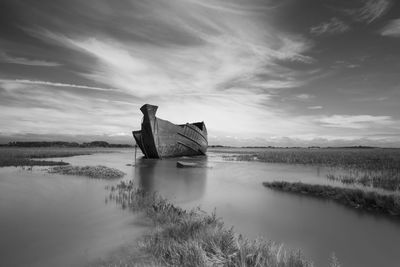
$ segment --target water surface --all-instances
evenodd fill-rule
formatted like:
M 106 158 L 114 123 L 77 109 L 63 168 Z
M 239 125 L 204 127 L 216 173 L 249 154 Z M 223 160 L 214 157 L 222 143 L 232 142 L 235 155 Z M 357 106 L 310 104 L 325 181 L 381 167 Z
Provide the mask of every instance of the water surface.
M 96 180 L 83 177 L 55 175 L 41 171 L 42 167 L 34 167 L 33 171 L 24 170 L 21 168 L 8 167 L 0 169 L 0 266 L 84 266 L 101 259 L 105 259 L 116 250 L 132 243 L 147 229 L 139 216 L 110 203 L 104 204 L 108 193 L 105 189 L 105 185 L 117 183 L 114 181 Z M 92 156 L 85 156 L 94 166 L 99 156 L 105 165 L 109 154 L 93 155 L 94 160 L 90 160 Z M 117 159 L 120 165 L 126 158 L 126 153 L 118 153 L 111 156 L 110 162 Z M 63 160 L 68 161 L 69 157 Z
M 358 267 L 399 266 L 400 258 L 398 251 L 400 244 L 400 221 L 383 215 L 372 214 L 352 209 L 330 201 L 271 190 L 262 186 L 263 181 L 283 180 L 297 182 L 332 184 L 342 187 L 341 183 L 326 180 L 326 175 L 330 170 L 322 167 L 255 162 L 246 162 L 224 161 L 219 154 L 210 152 L 207 157 L 191 159 L 181 159 L 184 161 L 197 162 L 203 167 L 182 169 L 176 168 L 176 159 L 152 160 L 139 160 L 134 172 L 134 180 L 142 187 L 150 191 L 157 191 L 184 208 L 200 207 L 208 212 L 217 211 L 217 215 L 223 218 L 227 226 L 234 226 L 235 230 L 250 238 L 262 237 L 284 243 L 294 248 L 300 248 L 318 266 L 327 266 L 330 255 L 333 251 L 344 266 Z
M 284 243 L 293 248 L 300 248 L 318 266 L 327 266 L 329 255 L 335 251 L 343 266 L 354 267 L 397 266 L 400 261 L 400 222 L 390 217 L 367 213 L 348 208 L 332 202 L 308 197 L 273 191 L 262 186 L 263 181 L 283 180 L 316 183 L 333 183 L 325 178 L 329 170 L 319 167 L 296 165 L 225 161 L 219 153 L 209 152 L 207 157 L 183 158 L 179 160 L 199 163 L 199 168 L 176 168 L 176 159 L 152 160 L 138 159 L 134 164 L 133 151 L 124 151 L 113 153 L 78 156 L 62 159 L 74 165 L 104 165 L 117 168 L 127 173 L 123 180 L 132 180 L 139 186 L 149 191 L 157 191 L 178 205 L 187 208 L 200 207 L 207 212 L 217 211 L 217 215 L 223 218 L 228 227 L 233 226 L 236 231 L 250 238 L 262 237 Z M 105 258 L 117 248 L 133 242 L 147 229 L 135 214 L 122 210 L 113 203 L 105 203 L 107 192 L 104 187 L 119 181 L 94 180 L 83 177 L 51 175 L 39 170 L 29 171 L 13 168 L 0 168 L 0 266 L 82 266 L 98 258 Z

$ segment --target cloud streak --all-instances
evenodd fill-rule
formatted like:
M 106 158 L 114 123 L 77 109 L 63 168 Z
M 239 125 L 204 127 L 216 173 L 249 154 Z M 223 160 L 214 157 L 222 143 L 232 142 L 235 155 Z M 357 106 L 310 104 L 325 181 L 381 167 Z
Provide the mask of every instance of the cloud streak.
M 391 20 L 381 31 L 381 35 L 384 36 L 396 37 L 400 37 L 400 19 L 394 19 L 396 20 Z
M 3 88 L 7 89 L 20 88 L 21 83 L 22 84 L 29 85 L 42 85 L 56 87 L 60 87 L 75 88 L 92 90 L 105 91 L 115 91 L 115 89 L 107 88 L 95 87 L 91 86 L 81 85 L 62 83 L 45 81 L 30 80 L 18 79 L 14 80 L 4 79 L 0 79 L 0 83 L 2 84 Z
M 326 34 L 330 35 L 342 33 L 346 32 L 350 30 L 350 26 L 349 26 L 345 23 L 339 19 L 335 17 L 331 18 L 328 22 L 322 22 L 322 23 L 316 26 L 311 27 L 310 29 L 310 33 L 317 35 L 322 35 Z
M 364 129 L 383 126 L 392 125 L 393 123 L 391 116 L 383 116 L 361 115 L 333 115 L 318 119 L 317 122 L 318 122 L 325 127 L 345 128 L 360 129 Z
M 323 109 L 323 107 L 321 106 L 308 106 L 310 107 L 306 107 L 311 110 L 316 110 Z
M 22 57 L 13 57 L 3 52 L 4 53 L 0 53 L 0 62 L 4 62 L 7 63 L 24 65 L 31 66 L 51 67 L 56 67 L 61 66 L 61 64 L 56 62 L 46 61 L 44 60 L 30 59 Z
M 359 22 L 364 22 L 368 24 L 372 23 L 373 22 L 381 17 L 386 14 L 392 5 L 392 1 L 390 0 L 365 0 L 362 6 L 358 8 L 354 9 L 353 9 L 346 10 L 348 14 L 352 15 L 353 19 Z

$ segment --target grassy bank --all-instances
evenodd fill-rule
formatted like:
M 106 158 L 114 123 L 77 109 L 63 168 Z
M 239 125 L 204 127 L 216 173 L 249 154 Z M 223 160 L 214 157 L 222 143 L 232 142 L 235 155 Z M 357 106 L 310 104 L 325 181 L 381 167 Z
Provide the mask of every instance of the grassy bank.
M 330 185 L 323 185 L 307 184 L 299 182 L 294 183 L 278 181 L 273 182 L 263 182 L 264 186 L 272 189 L 281 191 L 302 194 L 325 199 L 330 199 L 334 201 L 345 205 L 351 207 L 364 210 L 383 213 L 398 216 L 400 216 L 400 196 L 396 194 L 382 194 L 372 191 L 367 191 L 360 189 L 347 188 L 328 186 Z
M 367 187 L 379 188 L 391 191 L 398 191 L 400 188 L 400 175 L 398 170 L 392 170 L 349 170 L 345 173 L 341 173 L 340 169 L 337 173 L 333 172 L 328 174 L 327 177 L 328 180 L 338 181 L 344 184 L 354 184 L 361 185 Z
M 262 149 L 245 151 L 247 149 L 228 151 L 229 154 L 234 154 L 224 156 L 224 158 L 228 159 L 244 161 L 258 161 L 274 163 L 300 164 L 309 165 L 318 165 L 334 167 L 368 170 L 380 170 L 391 169 L 399 171 L 400 169 L 400 149 L 382 149 L 378 148 L 364 149 L 358 149 L 354 148 L 350 149 L 341 148 L 319 149 L 294 148 L 292 149 Z
M 49 168 L 48 172 L 51 173 L 55 173 L 65 175 L 72 175 L 85 176 L 91 178 L 110 179 L 114 179 L 124 177 L 125 173 L 117 169 L 99 165 L 97 166 L 73 166 L 67 165 L 69 166 L 57 166 Z
M 346 184 L 357 184 L 394 191 L 400 189 L 400 149 L 390 149 L 370 148 L 366 149 L 348 148 L 312 149 L 297 148 L 295 149 L 261 149 L 255 150 L 229 151 L 230 155 L 223 156 L 226 160 L 249 161 L 256 161 L 274 163 L 297 164 L 323 166 L 331 168 L 331 173 L 326 177 L 331 180 L 336 180 Z
M 235 233 L 232 228 L 228 229 L 220 219 L 214 213 L 210 215 L 198 210 L 187 211 L 173 205 L 163 198 L 156 194 L 150 194 L 133 187 L 132 183 L 121 182 L 118 186 L 112 188 L 111 198 L 117 201 L 124 207 L 137 211 L 144 212 L 154 225 L 154 231 L 145 238 L 142 244 L 144 250 L 154 256 L 161 265 L 176 266 L 253 266 L 290 267 L 313 266 L 303 256 L 300 252 L 287 249 L 280 244 L 259 239 L 254 241 L 250 241 Z
M 114 151 L 106 148 L 65 148 L 61 147 L 41 148 L 36 148 L 4 147 L 0 147 L 0 167 L 11 166 L 45 166 L 64 165 L 68 165 L 68 163 L 61 161 L 57 161 L 41 160 L 47 158 L 64 157 L 68 157 L 80 155 L 89 155 L 95 153 L 102 153 L 111 152 Z

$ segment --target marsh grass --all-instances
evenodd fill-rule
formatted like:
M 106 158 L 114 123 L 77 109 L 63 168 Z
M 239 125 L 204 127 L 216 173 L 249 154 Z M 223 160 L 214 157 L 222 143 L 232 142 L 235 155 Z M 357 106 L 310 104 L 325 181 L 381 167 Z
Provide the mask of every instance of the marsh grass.
M 251 266 L 290 267 L 313 266 L 303 256 L 301 252 L 287 249 L 283 245 L 261 239 L 251 241 L 235 233 L 232 228 L 226 228 L 221 219 L 216 216 L 215 212 L 210 215 L 198 209 L 187 211 L 175 206 L 155 193 L 148 193 L 140 189 L 134 188 L 132 183 L 121 182 L 117 187 L 112 187 L 110 197 L 125 207 L 137 212 L 144 212 L 151 221 L 154 226 L 153 232 L 145 237 L 142 243 L 143 249 L 155 257 L 162 265 L 173 266 Z
M 113 149 L 103 148 L 75 148 L 53 147 L 44 147 L 32 148 L 28 147 L 24 148 L 20 147 L 0 147 L 0 167 L 11 166 L 45 166 L 64 165 L 68 165 L 68 163 L 62 161 L 44 160 L 38 160 L 40 159 L 62 157 L 68 157 L 80 155 L 89 155 L 95 153 L 102 153 L 113 152 Z
M 382 149 L 378 148 L 364 149 L 347 149 L 343 148 L 317 149 L 295 148 L 289 149 L 263 149 L 247 151 L 245 149 L 231 152 L 223 157 L 229 160 L 248 161 L 257 161 L 275 163 L 299 164 L 308 165 L 315 165 L 366 170 L 400 170 L 400 149 Z
M 348 170 L 344 172 L 340 169 L 328 174 L 327 177 L 328 180 L 338 181 L 344 184 L 355 184 L 373 188 L 379 188 L 390 191 L 398 191 L 400 188 L 400 173 L 396 170 Z
M 342 182 L 344 184 L 356 184 L 393 191 L 400 189 L 400 149 L 392 149 L 370 148 L 366 149 L 346 148 L 312 149 L 297 148 L 295 149 L 265 149 L 251 150 L 233 151 L 234 155 L 227 155 L 223 156 L 226 160 L 247 161 L 256 161 L 274 163 L 313 165 L 328 167 L 332 170 L 327 176 L 328 179 Z
M 373 191 L 368 191 L 361 189 L 351 188 L 335 187 L 327 185 L 306 184 L 299 182 L 294 183 L 279 181 L 275 181 L 273 182 L 263 182 L 263 186 L 276 190 L 307 195 L 320 198 L 329 199 L 347 206 L 359 209 L 393 215 L 396 216 L 400 216 L 400 195 L 396 194 L 383 194 Z
M 96 166 L 74 166 L 68 165 L 66 166 L 57 166 L 49 168 L 48 171 L 50 173 L 55 173 L 65 175 L 72 175 L 85 176 L 91 178 L 110 179 L 114 179 L 124 177 L 125 173 L 117 169 L 104 166 L 100 165 Z

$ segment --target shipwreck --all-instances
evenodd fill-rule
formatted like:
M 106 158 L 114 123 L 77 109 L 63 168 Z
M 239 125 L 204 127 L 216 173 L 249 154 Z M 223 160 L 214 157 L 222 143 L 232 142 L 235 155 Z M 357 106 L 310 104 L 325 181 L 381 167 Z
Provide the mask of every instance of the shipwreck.
M 174 124 L 168 121 L 155 117 L 158 107 L 158 106 L 148 104 L 144 104 L 140 109 L 143 114 L 143 120 L 141 126 L 141 130 L 133 131 L 133 136 L 137 144 L 146 158 L 158 158 L 173 157 L 186 156 L 205 155 L 208 146 L 207 131 L 204 122 L 200 122 L 181 124 Z

